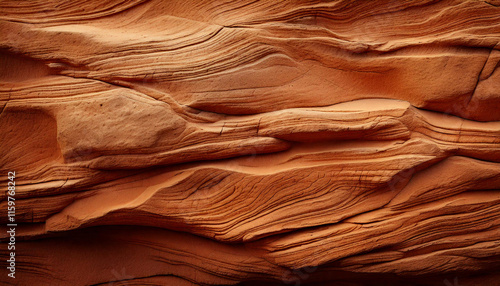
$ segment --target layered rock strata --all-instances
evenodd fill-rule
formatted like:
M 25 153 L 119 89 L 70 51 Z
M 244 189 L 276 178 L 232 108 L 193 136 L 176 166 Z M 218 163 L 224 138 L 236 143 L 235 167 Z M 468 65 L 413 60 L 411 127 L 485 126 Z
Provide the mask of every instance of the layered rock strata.
M 3 273 L 0 280 L 5 285 L 460 285 L 500 285 L 500 33 L 500 2 L 467 0 L 365 1 L 211 1 L 193 0 L 36 1 L 22 2 L 10 0 L 0 2 L 0 131 L 1 241 L 6 242 L 0 251 L 2 261 L 9 259 L 9 196 L 15 197 L 16 249 L 15 280 Z M 10 181 L 15 181 L 15 195 L 7 193 Z

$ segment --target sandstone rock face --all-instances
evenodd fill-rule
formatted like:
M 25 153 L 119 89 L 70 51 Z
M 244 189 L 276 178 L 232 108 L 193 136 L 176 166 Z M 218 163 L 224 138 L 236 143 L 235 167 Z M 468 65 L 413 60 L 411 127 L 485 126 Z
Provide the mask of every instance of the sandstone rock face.
M 2 242 L 12 241 L 7 224 L 15 223 L 15 279 L 2 272 L 1 285 L 500 285 L 500 2 L 492 0 L 338 1 L 239 1 L 199 0 L 23 1 L 7 0 L 0 2 L 0 169 Z M 0 252 L 4 270 L 11 253 L 4 242 Z M 9 197 L 15 198 L 15 216 L 8 216 Z M 11 182 L 15 182 L 15 194 L 8 192 Z

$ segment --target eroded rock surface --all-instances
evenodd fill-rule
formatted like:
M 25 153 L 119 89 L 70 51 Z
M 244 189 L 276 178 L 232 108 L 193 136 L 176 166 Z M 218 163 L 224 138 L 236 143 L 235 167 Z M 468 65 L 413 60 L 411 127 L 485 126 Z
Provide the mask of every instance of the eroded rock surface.
M 7 172 L 16 172 L 16 279 L 1 275 L 2 285 L 340 285 L 500 285 L 500 5 L 498 1 L 457 0 L 453 1 L 203 1 L 199 0 L 25 1 L 8 0 L 0 2 L 0 186 L 7 191 Z M 8 222 L 8 194 L 3 190 L 0 205 L 2 230 Z M 6 246 L 0 252 L 3 262 L 10 256 Z M 3 230 L 0 236 L 5 243 L 10 235 Z

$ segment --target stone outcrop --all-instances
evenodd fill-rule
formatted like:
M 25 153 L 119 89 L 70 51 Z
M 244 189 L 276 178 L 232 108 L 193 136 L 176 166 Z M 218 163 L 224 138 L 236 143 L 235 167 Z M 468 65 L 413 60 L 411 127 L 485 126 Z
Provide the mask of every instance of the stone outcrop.
M 15 180 L 16 279 L 2 274 L 0 281 L 6 285 L 485 285 L 500 285 L 500 15 L 500 2 L 492 0 L 339 1 L 221 1 L 203 0 L 21 1 L 8 0 L 0 2 L 0 169 L 2 242 L 9 242 L 8 183 Z M 0 253 L 5 263 L 11 252 L 4 243 Z

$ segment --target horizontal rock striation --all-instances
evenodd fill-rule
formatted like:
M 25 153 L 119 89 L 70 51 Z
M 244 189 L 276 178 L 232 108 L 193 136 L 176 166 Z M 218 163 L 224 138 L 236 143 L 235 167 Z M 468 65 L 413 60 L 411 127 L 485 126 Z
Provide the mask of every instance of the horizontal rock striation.
M 0 178 L 1 242 L 8 242 L 9 172 L 15 172 L 16 279 L 2 274 L 0 282 L 6 285 L 485 285 L 500 285 L 500 15 L 500 2 L 492 0 L 338 1 L 175 1 L 147 0 L 79 1 L 5 1 L 0 2 Z M 5 262 L 12 252 L 2 246 L 0 257 Z

